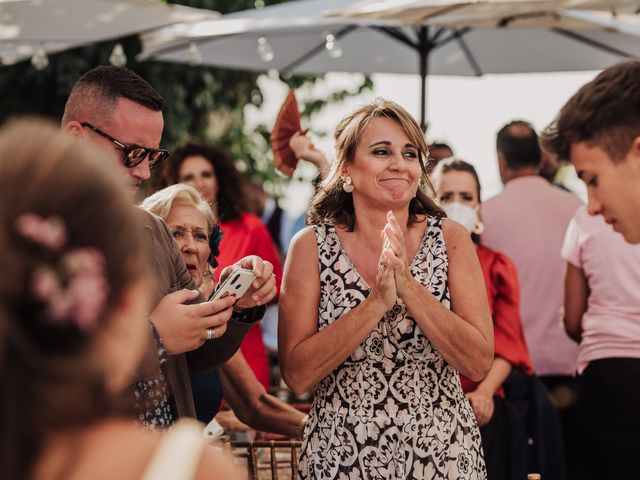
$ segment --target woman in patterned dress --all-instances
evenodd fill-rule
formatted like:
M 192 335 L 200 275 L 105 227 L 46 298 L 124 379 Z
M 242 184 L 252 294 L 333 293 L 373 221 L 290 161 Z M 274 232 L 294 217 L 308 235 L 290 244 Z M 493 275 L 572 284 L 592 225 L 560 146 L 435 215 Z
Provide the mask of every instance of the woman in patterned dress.
M 281 368 L 286 383 L 297 393 L 316 388 L 300 458 L 299 477 L 313 479 L 482 479 L 486 477 L 479 432 L 473 412 L 461 389 L 458 372 L 478 382 L 486 375 L 493 358 L 493 332 L 482 275 L 469 233 L 459 224 L 444 219 L 445 215 L 432 199 L 433 191 L 426 172 L 427 149 L 423 134 L 414 119 L 398 104 L 381 100 L 355 111 L 340 122 L 335 130 L 336 161 L 313 201 L 308 217 L 309 226 L 295 237 L 288 255 L 281 291 L 279 345 Z

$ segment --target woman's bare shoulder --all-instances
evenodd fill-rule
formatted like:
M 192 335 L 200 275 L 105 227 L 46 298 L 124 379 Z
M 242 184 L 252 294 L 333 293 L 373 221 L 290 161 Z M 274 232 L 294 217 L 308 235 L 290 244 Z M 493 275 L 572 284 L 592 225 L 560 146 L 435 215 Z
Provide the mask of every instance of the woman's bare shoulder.
M 294 235 L 290 244 L 289 251 L 294 252 L 298 250 L 302 250 L 305 252 L 316 248 L 317 240 L 317 236 L 316 229 L 312 226 L 307 226 L 301 230 Z
M 69 472 L 65 477 L 71 480 L 91 478 L 97 480 L 117 478 L 128 480 L 140 478 L 163 437 L 144 430 L 130 421 L 120 420 L 106 420 L 76 433 L 56 435 L 46 448 L 36 468 L 34 479 L 51 478 L 52 471 L 61 468 Z M 74 448 L 75 443 L 81 443 L 81 448 Z
M 448 219 L 442 219 L 442 229 L 445 241 L 448 246 L 456 247 L 462 244 L 466 246 L 472 243 L 469 231 L 459 223 Z

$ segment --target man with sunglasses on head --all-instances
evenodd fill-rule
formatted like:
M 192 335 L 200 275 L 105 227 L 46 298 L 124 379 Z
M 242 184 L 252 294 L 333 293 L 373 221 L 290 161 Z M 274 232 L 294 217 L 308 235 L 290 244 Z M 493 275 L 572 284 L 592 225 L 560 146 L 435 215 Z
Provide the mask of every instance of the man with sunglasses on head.
M 149 234 L 147 261 L 155 283 L 149 320 L 149 354 L 134 386 L 138 419 L 153 429 L 167 427 L 179 416 L 196 417 L 188 370 L 211 370 L 233 355 L 252 323 L 262 317 L 265 305 L 275 296 L 275 282 L 272 275 L 273 266 L 258 257 L 246 257 L 235 265 L 254 270 L 258 279 L 239 304 L 252 306 L 243 310 L 234 306 L 233 297 L 203 303 L 189 275 L 178 247 L 162 219 L 140 209 L 145 229 Z M 62 124 L 64 131 L 102 147 L 119 167 L 133 195 L 142 182 L 150 178 L 150 172 L 168 156 L 168 151 L 159 146 L 164 125 L 162 111 L 163 99 L 144 79 L 128 69 L 119 67 L 98 67 L 84 74 L 73 87 L 66 104 Z M 163 367 L 158 369 L 158 359 Z

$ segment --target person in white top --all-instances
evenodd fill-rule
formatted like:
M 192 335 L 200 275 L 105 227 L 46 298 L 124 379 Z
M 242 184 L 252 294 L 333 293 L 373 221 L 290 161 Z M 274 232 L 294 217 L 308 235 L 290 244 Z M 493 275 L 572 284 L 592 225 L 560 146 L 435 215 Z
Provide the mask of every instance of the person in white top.
M 589 216 L 586 207 L 580 207 L 569 225 L 562 250 L 562 256 L 567 262 L 565 281 L 565 309 L 564 322 L 567 333 L 579 343 L 578 371 L 581 375 L 578 384 L 577 409 L 578 419 L 587 451 L 585 456 L 598 479 L 640 478 L 640 465 L 636 459 L 640 438 L 640 411 L 637 407 L 637 400 L 640 395 L 640 284 L 640 245 L 630 245 L 600 217 Z

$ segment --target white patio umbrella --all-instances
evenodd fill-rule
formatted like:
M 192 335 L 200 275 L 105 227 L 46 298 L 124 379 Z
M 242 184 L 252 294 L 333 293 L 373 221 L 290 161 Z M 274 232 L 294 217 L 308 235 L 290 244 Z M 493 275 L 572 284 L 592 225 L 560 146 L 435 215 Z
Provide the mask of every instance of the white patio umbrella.
M 640 38 L 628 31 L 637 27 L 632 15 L 615 25 L 610 12 L 552 9 L 550 5 L 579 7 L 583 4 L 593 7 L 595 2 L 530 0 L 518 1 L 483 0 L 486 8 L 489 3 L 501 4 L 490 24 L 478 28 L 452 22 L 438 25 L 438 16 L 451 20 L 447 7 L 480 2 L 437 0 L 428 2 L 440 12 L 433 10 L 429 22 L 412 25 L 407 20 L 338 16 L 326 17 L 364 5 L 360 0 L 301 0 L 222 16 L 217 20 L 172 26 L 143 34 L 143 51 L 139 58 L 178 62 L 193 61 L 194 55 L 205 64 L 258 71 L 273 69 L 294 73 L 346 72 L 419 74 L 422 80 L 421 124 L 425 126 L 426 75 L 481 75 L 485 73 L 510 73 L 595 70 L 603 68 L 625 58 L 640 56 Z M 601 8 L 620 3 L 628 7 L 629 1 L 598 1 Z M 537 12 L 533 26 L 531 12 Z M 506 9 L 507 4 L 512 5 L 515 10 Z M 539 9 L 544 3 L 546 10 Z
M 214 18 L 220 15 L 212 11 L 176 5 L 169 5 L 150 0 L 0 0 L 0 64 L 11 64 L 31 57 L 37 49 L 42 49 L 49 54 L 91 43 L 133 34 L 150 29 L 168 25 L 179 22 L 189 22 Z
M 483 27 L 497 27 L 498 23 L 516 22 L 521 26 L 549 26 L 548 20 L 544 18 L 560 10 L 601 10 L 616 14 L 625 13 L 635 13 L 640 6 L 640 1 L 636 0 L 461 0 L 457 1 L 445 0 L 359 0 L 347 6 L 328 13 L 329 16 L 345 17 L 357 19 L 375 19 L 396 20 L 406 24 L 415 25 L 428 24 Z

